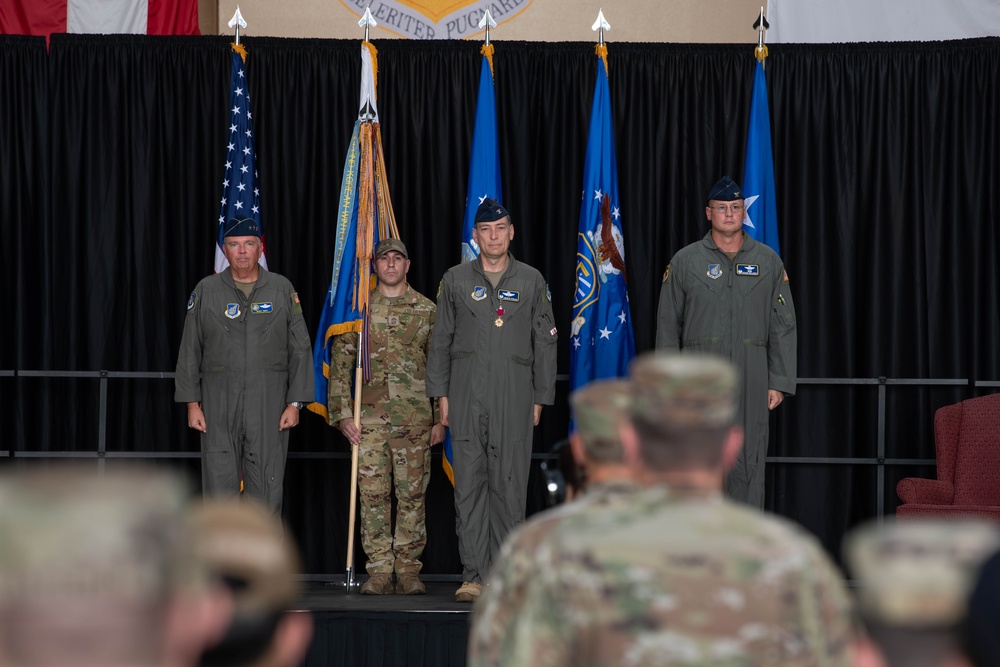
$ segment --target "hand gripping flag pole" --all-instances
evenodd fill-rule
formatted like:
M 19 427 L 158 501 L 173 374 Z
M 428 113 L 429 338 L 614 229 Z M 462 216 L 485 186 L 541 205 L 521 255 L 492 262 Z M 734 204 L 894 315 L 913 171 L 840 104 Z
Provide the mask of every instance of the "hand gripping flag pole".
M 368 305 L 373 280 L 372 253 L 380 238 L 399 237 L 390 197 L 382 147 L 376 98 L 377 76 L 377 50 L 368 40 L 369 28 L 377 25 L 368 9 L 358 24 L 365 29 L 365 40 L 362 45 L 362 73 L 358 116 L 348 149 L 340 191 L 332 276 L 328 297 L 324 302 L 314 349 L 315 399 L 308 409 L 330 421 L 327 396 L 334 335 L 358 335 L 358 350 L 353 389 L 354 404 L 353 421 L 360 431 L 362 387 L 371 377 L 368 337 Z M 349 595 L 354 585 L 354 541 L 357 506 L 358 445 L 352 444 L 349 519 L 347 546 L 345 588 Z

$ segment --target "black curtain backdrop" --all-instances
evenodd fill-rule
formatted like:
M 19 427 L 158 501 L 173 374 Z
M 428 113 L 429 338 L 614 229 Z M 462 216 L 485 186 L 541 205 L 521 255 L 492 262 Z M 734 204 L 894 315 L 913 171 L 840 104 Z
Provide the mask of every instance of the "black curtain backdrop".
M 0 324 L 0 374 L 2 393 L 3 445 L 26 461 L 52 453 L 97 451 L 101 399 L 99 379 L 26 377 L 25 370 L 173 372 L 188 292 L 212 267 L 225 148 L 230 63 L 227 38 L 53 35 L 48 53 L 43 39 L 0 36 L 0 271 L 14 298 Z M 776 45 L 767 61 L 782 248 L 798 310 L 800 378 L 962 379 L 961 387 L 888 387 L 885 450 L 891 458 L 933 458 L 933 410 L 981 392 L 973 382 L 998 380 L 1000 249 L 994 190 L 1000 171 L 1000 142 L 995 115 L 1000 95 L 1000 39 L 921 44 Z M 741 179 L 753 66 L 751 45 L 610 44 L 609 64 L 630 294 L 638 350 L 652 347 L 660 277 L 671 254 L 705 234 L 704 195 L 723 173 Z M 330 277 L 337 195 L 360 86 L 360 44 L 355 41 L 246 38 L 268 265 L 293 280 L 313 336 Z M 497 43 L 495 61 L 504 197 L 516 225 L 512 251 L 548 277 L 560 332 L 559 373 L 566 374 L 582 172 L 596 66 L 592 43 Z M 380 41 L 378 99 L 390 186 L 400 231 L 412 254 L 412 286 L 433 298 L 443 271 L 458 261 L 480 58 L 479 43 Z M 343 573 L 349 464 L 345 441 L 313 414 L 292 432 L 284 514 L 304 547 L 309 573 Z M 875 457 L 877 450 L 877 386 L 805 385 L 772 416 L 772 457 Z M 805 524 L 835 553 L 844 529 L 876 513 L 877 487 L 874 466 L 773 462 L 768 473 L 768 507 Z M 107 466 L 131 465 L 115 452 L 159 452 L 198 483 L 198 443 L 167 379 L 131 378 L 107 382 Z M 459 573 L 451 492 L 436 460 L 428 504 L 427 573 Z M 536 432 L 535 452 L 546 452 L 566 434 L 566 381 Z M 887 512 L 896 507 L 895 480 L 914 474 L 933 476 L 933 467 L 892 466 L 882 492 Z M 532 477 L 530 511 L 541 506 L 537 476 Z

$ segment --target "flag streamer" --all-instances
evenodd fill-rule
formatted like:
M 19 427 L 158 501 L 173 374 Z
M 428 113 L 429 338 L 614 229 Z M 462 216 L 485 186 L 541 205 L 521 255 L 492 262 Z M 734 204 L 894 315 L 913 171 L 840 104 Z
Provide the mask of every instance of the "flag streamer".
M 361 359 L 364 380 L 370 380 L 370 369 L 366 320 L 370 295 L 375 279 L 372 268 L 372 252 L 380 239 L 399 236 L 390 198 L 375 96 L 377 52 L 373 45 L 365 41 L 362 46 L 362 81 L 358 116 L 348 148 L 341 182 L 331 281 L 327 296 L 324 300 L 314 349 L 315 399 L 308 409 L 328 420 L 327 396 L 329 375 L 331 371 L 330 355 L 334 336 L 361 332 Z

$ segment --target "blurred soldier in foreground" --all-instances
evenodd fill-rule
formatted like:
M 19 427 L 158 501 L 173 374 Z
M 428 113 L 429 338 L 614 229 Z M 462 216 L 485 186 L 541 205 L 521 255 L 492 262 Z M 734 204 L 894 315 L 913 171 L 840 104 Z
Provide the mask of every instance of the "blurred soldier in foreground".
M 963 667 L 971 665 L 962 649 L 960 628 L 966 617 L 969 595 L 981 564 L 993 552 L 1000 548 L 1000 527 L 980 520 L 958 520 L 909 519 L 878 526 L 873 522 L 853 531 L 845 538 L 846 563 L 853 577 L 858 580 L 858 608 L 871 641 L 861 641 L 858 653 L 858 667 Z
M 223 639 L 203 654 L 199 667 L 294 667 L 301 664 L 312 638 L 313 628 L 312 615 L 307 611 L 293 609 L 300 602 L 301 584 L 297 578 L 301 569 L 298 551 L 279 519 L 271 515 L 265 506 L 251 500 L 211 499 L 194 509 L 192 520 L 197 553 L 214 577 L 230 591 L 233 599 L 233 615 Z
M 425 378 L 428 348 L 436 310 L 434 303 L 408 285 L 406 277 L 410 264 L 407 249 L 400 239 L 386 237 L 374 250 L 374 265 L 379 285 L 371 294 L 368 320 L 371 378 L 361 389 L 360 429 L 354 423 L 353 381 L 358 357 L 358 335 L 353 333 L 334 337 L 328 387 L 328 413 L 331 425 L 336 425 L 353 445 L 359 445 L 358 484 L 362 541 L 366 555 L 369 578 L 361 587 L 361 594 L 423 594 L 426 590 L 418 575 L 422 568 L 421 557 L 426 544 L 425 496 L 431 473 L 431 447 L 444 440 L 445 428 L 433 418 L 432 402 L 425 395 Z M 392 491 L 397 499 L 396 522 L 392 516 Z M 397 578 L 395 588 L 392 580 L 394 572 Z
M 962 632 L 965 649 L 975 667 L 994 667 L 1000 664 L 1000 552 L 996 552 L 980 569 L 978 579 L 970 597 L 968 611 Z
M 100 476 L 77 467 L 41 470 L 8 472 L 0 478 L 0 665 L 43 667 L 189 667 L 207 644 L 218 640 L 229 614 L 228 597 L 211 585 L 194 555 L 185 520 L 186 494 L 176 478 L 139 468 Z
M 726 499 L 722 493 L 723 477 L 739 452 L 743 434 L 735 425 L 737 376 L 731 364 L 715 357 L 695 354 L 675 355 L 659 353 L 639 356 L 630 367 L 631 421 L 621 423 L 622 450 L 644 486 L 612 503 L 590 505 L 557 524 L 541 537 L 527 528 L 512 535 L 504 553 L 517 555 L 498 562 L 470 634 L 471 665 L 826 665 L 847 667 L 853 637 L 849 602 L 841 576 L 815 540 L 796 525 Z M 495 619 L 511 618 L 503 644 L 489 640 Z M 523 599 L 507 600 L 507 592 L 526 589 Z
M 572 501 L 532 517 L 518 533 L 518 538 L 506 542 L 497 562 L 503 569 L 503 576 L 493 578 L 474 609 L 474 629 L 470 639 L 473 655 L 485 664 L 495 664 L 503 653 L 510 650 L 510 637 L 516 630 L 521 611 L 531 588 L 537 565 L 537 550 L 544 545 L 557 526 L 576 515 L 621 504 L 639 488 L 632 478 L 632 472 L 625 462 L 619 435 L 620 424 L 626 417 L 630 396 L 627 381 L 617 380 L 596 380 L 574 392 L 570 398 L 577 430 L 570 437 L 571 446 L 578 463 L 586 470 L 587 482 L 583 495 Z

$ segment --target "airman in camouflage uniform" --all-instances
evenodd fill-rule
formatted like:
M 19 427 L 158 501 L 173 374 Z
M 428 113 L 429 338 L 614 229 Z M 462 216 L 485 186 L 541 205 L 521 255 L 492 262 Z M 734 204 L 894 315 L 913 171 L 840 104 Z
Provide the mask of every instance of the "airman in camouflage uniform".
M 509 538 L 477 608 L 470 637 L 470 665 L 603 665 L 848 666 L 853 632 L 849 601 L 841 576 L 815 540 L 793 524 L 727 500 L 721 492 L 724 473 L 741 443 L 739 428 L 734 426 L 737 375 L 731 364 L 710 356 L 653 353 L 635 359 L 631 368 L 631 423 L 622 424 L 622 443 L 627 460 L 634 460 L 644 486 L 632 493 L 590 504 L 551 526 L 530 523 Z M 522 586 L 526 592 L 517 599 L 508 596 Z
M 196 664 L 198 653 L 220 634 L 229 617 L 226 598 L 207 585 L 207 572 L 195 554 L 186 520 L 189 498 L 186 486 L 173 476 L 141 467 L 98 475 L 96 469 L 63 467 L 9 471 L 0 476 L 0 665 L 47 667 L 182 667 Z
M 1000 528 L 995 522 L 970 517 L 912 518 L 897 521 L 887 520 L 881 525 L 873 521 L 851 531 L 844 539 L 845 561 L 853 578 L 857 580 L 857 606 L 866 627 L 868 639 L 859 643 L 857 667 L 955 667 L 968 664 L 965 653 L 970 649 L 978 656 L 974 643 L 963 648 L 962 643 L 976 637 L 973 625 L 962 630 L 969 606 L 969 598 L 981 566 L 988 557 L 1000 548 Z M 991 661 L 984 663 L 993 667 L 998 663 Z
M 444 427 L 435 423 L 432 404 L 425 395 L 426 357 L 436 309 L 434 303 L 408 286 L 405 279 L 410 263 L 404 243 L 391 237 L 380 242 L 375 251 L 375 269 L 380 282 L 371 295 L 369 333 L 371 380 L 362 389 L 361 431 L 354 426 L 352 381 L 357 360 L 357 335 L 341 335 L 334 340 L 328 390 L 328 412 L 331 424 L 338 426 L 352 443 L 360 444 L 358 481 L 361 510 L 362 545 L 368 557 L 367 570 L 371 578 L 360 588 L 363 594 L 419 594 L 426 591 L 418 576 L 422 566 L 420 558 L 426 543 L 425 494 L 430 478 L 431 446 L 443 440 Z M 396 527 L 392 533 L 391 490 L 395 491 L 397 502 Z M 392 579 L 394 571 L 398 580 L 394 590 Z

